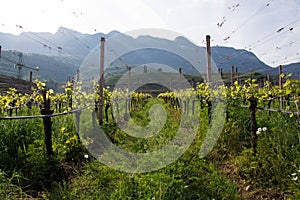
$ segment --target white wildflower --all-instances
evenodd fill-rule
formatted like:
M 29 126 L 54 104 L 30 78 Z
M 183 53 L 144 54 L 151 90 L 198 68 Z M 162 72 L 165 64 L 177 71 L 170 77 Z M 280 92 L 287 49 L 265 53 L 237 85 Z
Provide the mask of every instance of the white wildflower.
M 89 156 L 86 154 L 84 156 L 85 159 L 88 159 Z
M 262 130 L 262 128 L 258 128 L 257 131 L 261 132 Z
M 257 136 L 258 135 L 262 133 L 260 131 L 256 131 Z
M 267 131 L 267 127 L 264 127 L 262 128 L 263 132 Z
M 299 176 L 296 176 L 292 177 L 293 182 L 294 181 L 297 181 L 298 177 Z
M 298 177 L 296 172 L 291 174 L 293 182 L 294 180 L 295 182 L 298 178 Z

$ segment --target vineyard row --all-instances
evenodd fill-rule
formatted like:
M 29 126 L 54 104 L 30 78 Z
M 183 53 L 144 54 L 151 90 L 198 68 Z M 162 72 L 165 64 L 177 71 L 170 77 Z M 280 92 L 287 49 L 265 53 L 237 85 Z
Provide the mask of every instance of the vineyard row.
M 119 104 L 123 102 L 122 108 L 125 108 L 125 113 L 132 112 L 142 107 L 146 100 L 152 96 L 144 93 L 130 92 L 127 90 L 118 90 L 110 91 L 108 87 L 104 89 L 102 104 L 101 104 L 98 87 L 95 83 L 91 94 L 82 90 L 82 83 L 78 82 L 75 85 L 69 82 L 64 86 L 65 92 L 58 94 L 54 94 L 53 89 L 45 90 L 45 84 L 36 80 L 35 87 L 33 87 L 31 93 L 22 95 L 12 88 L 4 96 L 0 96 L 0 113 L 2 116 L 0 120 L 42 118 L 44 123 L 45 143 L 48 155 L 52 155 L 51 117 L 75 113 L 77 128 L 79 125 L 81 110 L 92 108 L 92 116 L 93 122 L 99 119 L 99 108 L 104 106 L 106 121 L 108 121 L 108 110 L 111 109 L 112 120 L 114 118 L 113 113 L 113 106 L 119 114 L 121 112 Z M 282 86 L 271 86 L 270 82 L 266 82 L 263 87 L 259 86 L 255 79 L 247 80 L 242 86 L 236 82 L 231 86 L 219 85 L 221 86 L 212 86 L 208 83 L 199 83 L 195 89 L 193 88 L 185 90 L 165 92 L 158 95 L 158 98 L 162 99 L 174 109 L 180 109 L 185 114 L 189 114 L 190 108 L 193 115 L 195 112 L 195 103 L 199 103 L 200 108 L 206 107 L 210 117 L 214 103 L 225 102 L 229 105 L 246 107 L 250 110 L 251 130 L 251 140 L 254 153 L 256 152 L 257 135 L 256 110 L 263 110 L 271 112 L 277 112 L 286 113 L 293 117 L 297 117 L 300 123 L 299 111 L 300 89 L 299 81 L 287 78 Z M 31 110 L 38 107 L 41 115 L 19 116 L 17 111 L 26 110 Z M 13 110 L 15 110 L 15 114 L 13 117 Z

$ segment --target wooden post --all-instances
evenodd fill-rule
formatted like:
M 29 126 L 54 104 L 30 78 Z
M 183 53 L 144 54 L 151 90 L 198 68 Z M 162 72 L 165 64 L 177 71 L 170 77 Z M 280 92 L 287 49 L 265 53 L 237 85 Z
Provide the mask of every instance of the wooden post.
M 32 71 L 30 71 L 29 78 L 29 91 L 31 94 L 32 82 Z
M 234 85 L 234 66 L 231 66 L 231 85 Z
M 181 88 L 182 84 L 181 83 L 182 79 L 181 81 L 182 69 L 180 66 L 178 70 L 179 74 L 178 83 L 179 84 L 176 86 Z
M 68 105 L 69 103 L 69 107 L 72 111 L 73 107 L 73 97 L 71 93 L 70 97 L 68 94 L 69 100 Z M 71 85 L 67 87 L 70 88 L 72 89 L 74 85 L 74 77 L 72 77 Z
M 29 82 L 32 83 L 32 71 L 30 71 Z
M 102 125 L 103 123 L 103 107 L 104 101 L 103 97 L 104 79 L 104 50 L 105 38 L 103 37 L 101 37 L 100 50 L 100 72 L 99 89 L 99 105 L 100 103 L 99 108 L 99 125 Z
M 270 83 L 270 73 L 268 73 L 267 76 L 267 81 Z M 270 90 L 270 85 L 268 86 L 268 90 Z
M 131 80 L 131 67 L 128 67 L 128 112 L 130 112 L 131 99 L 129 98 L 131 98 L 130 96 L 130 92 L 131 86 L 130 88 Z
M 238 67 L 236 67 L 236 73 L 235 71 L 236 77 L 236 79 L 239 84 L 239 76 L 238 71 Z
M 80 110 L 76 112 L 75 113 L 75 126 L 77 131 L 76 132 L 78 139 L 79 141 L 80 139 L 80 134 L 79 136 L 80 130 L 80 122 L 81 110 Z
M 75 119 L 76 119 L 75 121 L 76 131 L 77 129 L 76 133 L 79 140 L 80 141 L 79 137 L 80 138 L 79 132 L 80 134 L 80 122 L 81 110 L 80 110 L 76 112 L 75 113 Z M 80 71 L 81 70 L 77 69 L 77 78 L 76 82 L 78 83 L 80 79 Z M 80 107 L 81 102 L 79 100 L 78 105 Z
M 279 68 L 279 88 L 282 89 L 283 87 L 282 71 L 282 65 L 280 65 Z M 281 95 L 280 97 L 280 109 L 284 108 L 283 107 L 283 99 Z
M 131 76 L 131 67 L 128 67 L 128 91 L 130 92 Z
M 198 100 L 193 100 L 192 103 L 192 115 L 196 114 L 195 113 L 195 104 L 197 101 Z
M 212 80 L 211 64 L 211 53 L 210 40 L 210 36 L 208 35 L 206 35 L 206 43 L 207 59 L 207 82 L 211 82 Z
M 81 70 L 77 69 L 77 82 L 79 82 L 80 78 L 80 71 Z
M 280 65 L 279 68 L 279 86 L 281 90 L 283 85 L 282 82 L 283 80 L 281 74 L 282 76 L 282 65 Z
M 271 85 L 272 85 L 270 77 L 270 73 L 268 73 L 267 76 L 267 80 L 269 83 L 268 90 L 270 90 Z M 268 109 L 272 108 L 271 107 L 272 100 L 269 100 L 268 103 Z M 271 116 L 271 111 L 268 111 L 268 115 Z
M 250 124 L 251 136 L 251 143 L 254 155 L 256 155 L 257 151 L 257 140 L 258 138 L 256 133 L 257 129 L 256 113 L 257 101 L 254 99 L 250 99 L 250 104 L 249 108 L 250 112 L 250 120 L 251 126 Z
M 43 118 L 44 132 L 44 141 L 46 149 L 47 155 L 50 156 L 54 155 L 54 153 L 52 147 L 52 126 L 51 117 L 45 117 Z M 53 114 L 53 110 L 50 109 L 51 105 L 50 103 L 51 103 L 49 98 L 47 98 L 46 93 L 47 93 L 46 90 L 43 90 L 43 101 L 44 99 L 43 107 L 41 110 L 41 114 L 44 115 L 49 115 Z

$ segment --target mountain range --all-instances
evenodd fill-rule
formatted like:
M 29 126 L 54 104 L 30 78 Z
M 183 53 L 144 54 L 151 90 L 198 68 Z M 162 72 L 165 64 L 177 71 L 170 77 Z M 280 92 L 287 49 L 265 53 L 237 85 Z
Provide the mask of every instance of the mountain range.
M 193 68 L 188 60 L 178 55 L 163 49 L 171 49 L 177 46 L 183 47 L 183 51 L 187 51 L 193 49 L 205 52 L 205 47 L 196 46 L 186 39 L 182 37 L 178 37 L 174 40 L 167 40 L 146 35 L 135 38 L 121 33 L 117 31 L 113 31 L 107 34 L 102 33 L 90 34 L 84 34 L 61 26 L 55 34 L 44 32 L 24 32 L 19 35 L 15 35 L 7 33 L 0 33 L 0 43 L 2 50 L 0 62 L 0 74 L 20 76 L 24 79 L 28 79 L 29 71 L 38 66 L 40 71 L 34 71 L 34 77 L 47 81 L 52 80 L 59 82 L 63 82 L 71 78 L 76 72 L 89 54 L 97 49 L 101 37 L 110 38 L 116 35 L 125 44 L 138 44 L 141 46 L 150 46 L 155 44 L 166 48 L 158 49 L 153 48 L 139 49 L 122 55 L 110 63 L 113 67 L 108 73 L 123 73 L 126 66 L 137 66 L 146 63 L 157 63 L 168 66 L 177 70 L 181 66 L 183 73 L 193 75 L 199 72 Z M 256 71 L 264 74 L 269 73 L 274 74 L 278 74 L 278 69 L 265 64 L 253 53 L 245 50 L 237 49 L 230 47 L 214 46 L 211 48 L 212 58 L 217 68 L 222 69 L 223 72 L 231 72 L 231 66 L 238 67 L 238 72 L 243 73 Z M 297 79 L 300 72 L 300 63 L 293 63 L 288 65 L 283 66 L 283 72 L 288 73 L 293 72 L 293 77 Z M 22 74 L 13 66 L 20 62 L 32 69 L 22 68 Z M 96 61 L 94 68 L 90 70 L 90 76 L 98 72 L 98 64 Z M 206 61 L 204 59 L 202 65 L 205 70 Z M 191 55 L 191 60 L 196 60 L 195 55 Z M 22 57 L 20 57 L 20 52 L 22 52 Z M 199 73 L 205 73 L 204 70 Z

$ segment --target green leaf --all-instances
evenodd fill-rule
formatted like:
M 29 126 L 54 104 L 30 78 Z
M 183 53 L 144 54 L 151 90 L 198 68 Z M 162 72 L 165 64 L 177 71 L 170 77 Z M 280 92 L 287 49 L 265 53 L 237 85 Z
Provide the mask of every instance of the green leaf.
M 292 93 L 292 90 L 290 89 L 286 89 L 285 92 L 286 95 L 288 95 Z
M 291 81 L 290 79 L 287 79 L 283 86 L 284 87 L 286 87 L 290 85 Z

